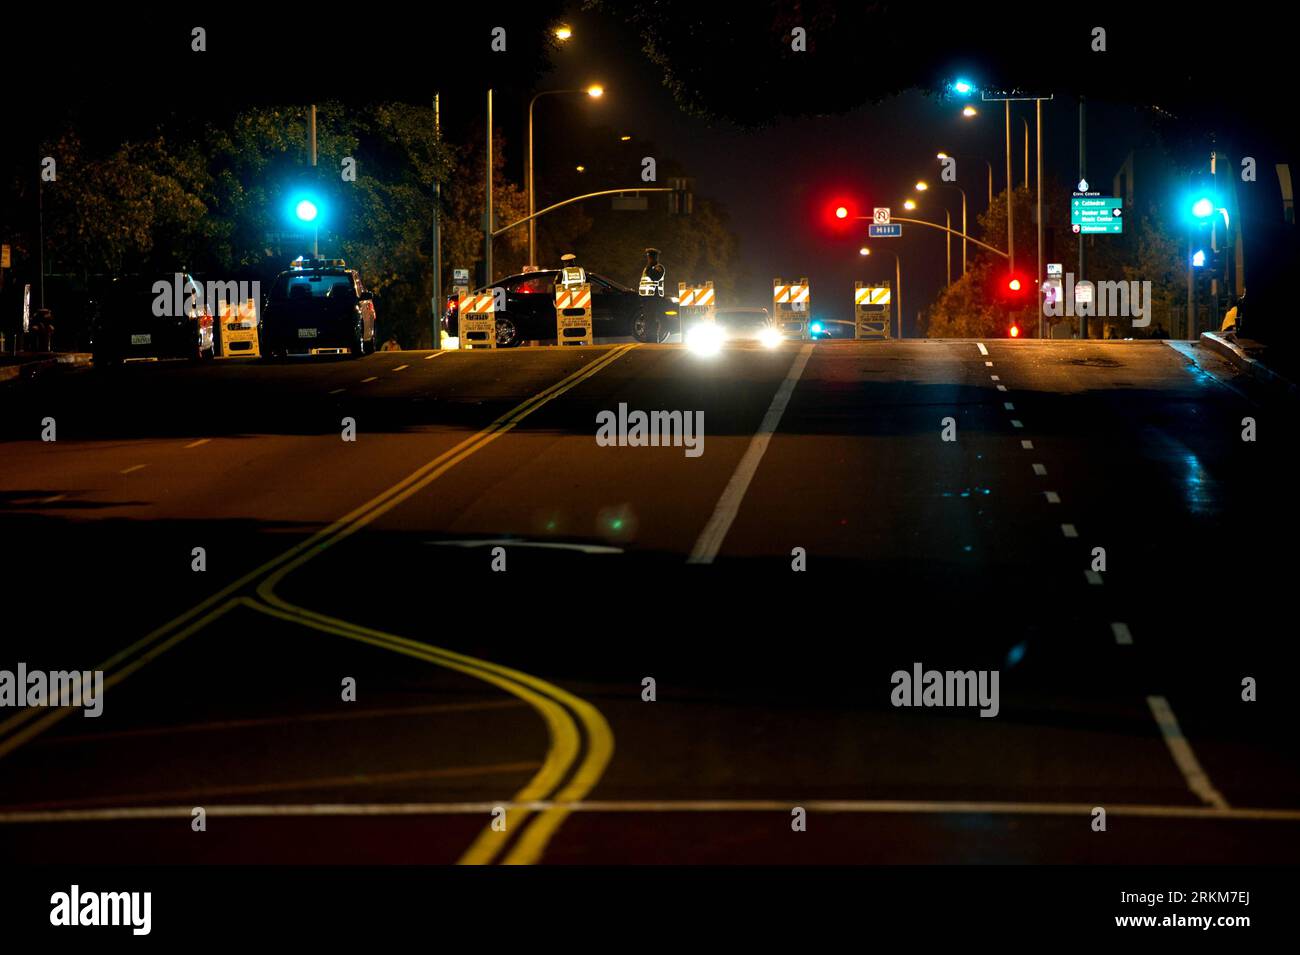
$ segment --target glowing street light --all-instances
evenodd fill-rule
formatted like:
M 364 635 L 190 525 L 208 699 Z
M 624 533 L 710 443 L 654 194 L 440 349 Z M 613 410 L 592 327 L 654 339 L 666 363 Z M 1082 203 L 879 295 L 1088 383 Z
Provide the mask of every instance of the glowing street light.
M 859 254 L 863 256 L 868 256 L 871 254 L 871 250 L 864 246 L 859 249 Z
M 603 86 L 599 84 L 591 84 L 586 90 L 588 95 L 593 98 L 600 98 L 604 92 Z
M 554 36 L 561 41 L 566 41 L 572 37 L 572 28 L 566 25 L 561 25 L 554 30 Z
M 978 112 L 974 107 L 967 105 L 962 110 L 962 115 L 968 118 L 976 116 Z
M 921 192 L 927 191 L 929 187 L 927 183 L 923 181 L 918 181 L 915 185 L 916 191 Z
M 914 211 L 917 207 L 917 203 L 911 199 L 906 199 L 903 204 L 906 211 Z

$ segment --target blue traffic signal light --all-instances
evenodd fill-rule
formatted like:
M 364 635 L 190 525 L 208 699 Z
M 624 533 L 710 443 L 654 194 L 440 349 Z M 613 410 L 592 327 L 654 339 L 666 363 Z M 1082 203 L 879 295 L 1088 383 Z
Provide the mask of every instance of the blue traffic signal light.
M 298 202 L 295 207 L 295 214 L 298 219 L 304 222 L 312 222 L 316 220 L 319 211 L 315 203 L 308 199 L 303 199 Z
M 1191 211 L 1193 216 L 1199 219 L 1204 219 L 1210 217 L 1214 212 L 1214 203 L 1212 199 L 1205 196 L 1201 196 L 1194 201 L 1191 207 Z

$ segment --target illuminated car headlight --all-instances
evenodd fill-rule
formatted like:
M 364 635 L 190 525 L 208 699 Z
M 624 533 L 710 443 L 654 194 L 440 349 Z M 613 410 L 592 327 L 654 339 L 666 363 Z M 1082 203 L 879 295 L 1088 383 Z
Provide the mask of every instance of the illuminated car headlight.
M 759 336 L 759 341 L 765 348 L 774 349 L 778 347 L 784 339 L 778 330 L 774 328 L 768 327 L 763 330 Z
M 703 355 L 713 355 L 719 352 L 726 337 L 725 330 L 715 322 L 702 322 L 691 327 L 688 331 L 686 337 L 686 346 L 695 353 Z

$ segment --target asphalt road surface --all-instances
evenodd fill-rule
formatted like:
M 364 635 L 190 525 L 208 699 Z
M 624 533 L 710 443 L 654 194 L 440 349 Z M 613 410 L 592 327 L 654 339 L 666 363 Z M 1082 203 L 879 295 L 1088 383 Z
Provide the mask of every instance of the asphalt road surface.
M 1293 714 L 1293 628 L 1296 417 L 1197 347 L 1159 342 L 907 341 L 736 346 L 708 359 L 674 345 L 382 353 L 361 360 L 143 365 L 73 372 L 0 386 L 0 563 L 5 634 L 0 670 L 103 670 L 102 716 L 45 706 L 0 708 L 0 858 L 68 862 L 1279 862 L 1300 851 L 1300 771 Z M 598 444 L 596 416 L 620 407 L 703 413 L 703 449 Z M 893 706 L 893 673 L 914 668 L 998 673 L 996 715 L 968 706 Z

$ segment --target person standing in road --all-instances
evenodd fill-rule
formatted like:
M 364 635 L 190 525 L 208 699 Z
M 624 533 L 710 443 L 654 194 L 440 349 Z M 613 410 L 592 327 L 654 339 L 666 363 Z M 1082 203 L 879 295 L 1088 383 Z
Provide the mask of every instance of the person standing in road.
M 653 295 L 663 296 L 666 271 L 663 265 L 659 261 L 659 250 L 648 247 L 645 251 L 646 263 L 642 272 L 639 284 L 639 293 L 644 296 Z

